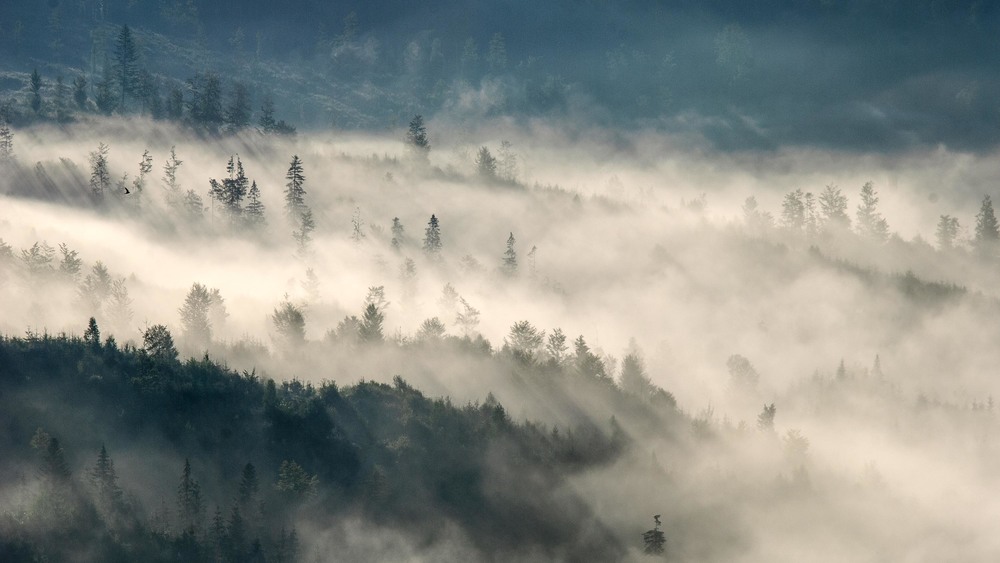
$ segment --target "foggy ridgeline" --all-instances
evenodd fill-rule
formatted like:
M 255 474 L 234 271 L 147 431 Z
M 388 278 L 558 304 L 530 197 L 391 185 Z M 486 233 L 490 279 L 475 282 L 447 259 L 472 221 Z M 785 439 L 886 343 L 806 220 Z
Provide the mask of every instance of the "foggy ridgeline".
M 875 184 L 841 173 L 858 194 L 834 187 L 757 195 L 719 187 L 718 202 L 692 191 L 721 182 L 692 154 L 650 171 L 634 150 L 596 158 L 608 147 L 564 140 L 557 152 L 530 139 L 559 133 L 510 131 L 513 141 L 468 146 L 457 129 L 436 131 L 421 120 L 392 136 L 238 134 L 207 138 L 184 128 L 133 118 L 94 121 L 85 127 L 7 129 L 0 270 L 4 338 L 0 344 L 2 556 L 11 561 L 615 560 L 756 561 L 803 553 L 818 561 L 957 557 L 988 561 L 996 550 L 969 537 L 988 537 L 989 523 L 965 508 L 994 482 L 996 414 L 992 400 L 996 337 L 997 226 L 989 199 L 937 219 L 934 246 L 917 235 L 907 242 L 891 228 L 894 208 L 919 217 L 910 205 L 946 206 L 896 192 L 886 207 Z M 688 187 L 660 194 L 641 187 L 662 173 Z M 526 169 L 541 178 L 562 175 L 579 188 L 528 182 Z M 762 184 L 785 185 L 791 171 L 760 171 Z M 593 165 L 571 170 L 555 154 Z M 598 167 L 606 181 L 587 185 Z
M 0 561 L 679 561 L 690 562 L 997 561 L 999 463 L 996 366 L 1000 364 L 1000 227 L 993 206 L 1000 166 L 996 153 L 997 7 L 983 2 L 700 2 L 370 3 L 86 0 L 0 3 Z

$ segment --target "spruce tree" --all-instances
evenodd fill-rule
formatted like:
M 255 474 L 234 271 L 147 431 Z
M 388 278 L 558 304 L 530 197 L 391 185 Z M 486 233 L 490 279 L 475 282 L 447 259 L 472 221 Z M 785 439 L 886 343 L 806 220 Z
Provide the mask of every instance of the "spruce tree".
M 999 239 L 1000 241 L 1000 226 L 995 215 L 990 196 L 986 195 L 983 200 L 980 210 L 976 217 L 974 245 L 977 251 L 983 255 L 988 255 L 994 253 Z
M 879 199 L 875 190 L 872 182 L 866 182 L 862 188 L 861 193 L 861 202 L 857 209 L 857 228 L 860 235 L 879 241 L 884 241 L 888 238 L 889 230 L 887 222 L 878 210 L 877 206 Z
M 515 249 L 515 239 L 511 231 L 506 243 L 506 249 L 504 253 L 501 268 L 501 272 L 508 277 L 513 277 L 517 275 L 518 268 L 517 257 Z
M 659 555 L 663 554 L 666 541 L 665 535 L 660 529 L 661 524 L 660 519 L 660 515 L 654 515 L 654 528 L 643 533 L 644 553 L 650 555 Z
M 207 287 L 199 283 L 194 283 L 185 300 L 183 306 L 179 309 L 185 340 L 195 345 L 204 346 L 209 343 L 212 335 L 211 325 L 208 314 L 212 299 L 211 295 Z
M 98 198 L 103 197 L 106 191 L 110 188 L 111 182 L 110 172 L 108 166 L 108 156 L 109 150 L 108 146 L 103 143 L 99 143 L 97 150 L 90 153 L 91 174 L 90 183 L 90 187 L 93 195 Z
M 439 258 L 442 246 L 439 221 L 433 213 L 425 230 L 425 237 L 423 243 L 423 250 L 430 258 L 435 259 Z
M 183 197 L 177 175 L 177 171 L 183 162 L 177 158 L 176 154 L 175 147 L 171 145 L 170 154 L 164 165 L 164 176 L 162 179 L 164 183 L 165 197 L 167 204 L 173 208 L 178 209 L 182 206 L 183 201 Z
M 298 155 L 294 155 L 286 174 L 287 181 L 285 195 L 285 207 L 286 213 L 292 221 L 297 221 L 306 209 L 304 183 L 306 179 L 303 168 L 302 162 Z
M 405 231 L 403 225 L 398 217 L 394 217 L 391 228 L 392 237 L 391 244 L 394 249 L 398 251 L 404 243 L 405 237 Z
M 423 161 L 427 160 L 431 148 L 422 116 L 416 114 L 409 124 L 405 139 L 408 147 L 412 155 L 417 159 Z
M 13 135 L 5 119 L 0 118 L 0 163 L 2 163 L 13 159 L 13 152 L 14 148 L 13 139 Z
M 245 222 L 248 228 L 252 231 L 258 231 L 266 225 L 265 208 L 264 204 L 260 199 L 260 192 L 255 181 L 254 181 L 249 189 L 247 198 L 248 202 L 245 212 Z
M 42 107 L 42 101 L 40 92 L 42 84 L 41 77 L 36 68 L 34 68 L 29 80 L 29 87 L 31 95 L 30 100 L 30 107 L 36 116 L 40 116 Z
M 477 172 L 479 176 L 485 179 L 490 180 L 496 179 L 497 171 L 497 162 L 487 147 L 484 146 L 479 149 L 475 162 Z
M 939 250 L 948 250 L 954 248 L 955 243 L 959 230 L 960 226 L 958 218 L 947 215 L 941 215 L 937 226 L 936 235 L 936 239 Z
M 847 213 L 848 204 L 846 196 L 842 194 L 841 189 L 833 185 L 827 185 L 818 198 L 822 215 L 825 223 L 835 225 L 846 228 L 850 226 L 850 219 Z
M 138 91 L 140 80 L 139 59 L 138 50 L 133 38 L 131 31 L 127 25 L 123 25 L 118 35 L 115 46 L 115 77 L 118 84 L 120 95 L 119 106 L 124 113 L 126 105 L 126 95 L 133 95 Z
M 73 82 L 73 98 L 79 110 L 83 111 L 87 109 L 87 98 L 88 100 L 87 87 L 88 83 L 86 78 L 83 74 L 76 76 Z

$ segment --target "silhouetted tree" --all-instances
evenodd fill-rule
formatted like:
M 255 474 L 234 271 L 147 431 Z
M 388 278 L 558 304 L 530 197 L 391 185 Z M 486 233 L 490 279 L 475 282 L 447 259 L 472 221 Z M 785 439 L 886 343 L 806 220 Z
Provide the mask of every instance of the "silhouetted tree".
M 143 349 L 150 357 L 159 362 L 171 362 L 176 361 L 178 354 L 174 344 L 172 336 L 166 326 L 159 324 L 148 327 L 144 332 L 143 337 Z
M 110 188 L 111 182 L 110 172 L 108 166 L 108 156 L 109 150 L 108 146 L 103 143 L 99 143 L 97 150 L 90 153 L 91 174 L 90 179 L 90 187 L 93 195 L 99 198 L 103 197 L 106 191 Z
M 210 178 L 210 188 L 209 193 L 212 198 L 220 203 L 229 218 L 231 226 L 237 226 L 241 224 L 243 217 L 243 201 L 247 194 L 249 186 L 249 181 L 246 176 L 241 160 L 236 156 L 229 159 L 227 167 L 228 178 L 224 178 L 221 182 Z
M 260 192 L 255 181 L 253 181 L 247 195 L 248 202 L 244 214 L 245 225 L 253 232 L 259 232 L 266 224 L 265 207 L 260 198 Z
M 164 176 L 162 179 L 164 183 L 165 195 L 166 202 L 172 207 L 176 209 L 180 209 L 183 203 L 183 197 L 180 184 L 177 178 L 177 171 L 183 162 L 177 158 L 176 154 L 175 147 L 171 145 L 170 154 L 164 165 Z
M 416 115 L 409 124 L 405 139 L 407 145 L 412 155 L 419 160 L 426 161 L 431 148 L 424 123 L 421 115 Z
M 359 335 L 362 342 L 371 343 L 381 343 L 384 339 L 383 330 L 382 326 L 384 318 L 384 314 L 380 308 L 374 303 L 368 303 L 365 307 L 359 328 Z
M 285 193 L 285 210 L 287 215 L 293 222 L 298 221 L 301 216 L 307 209 L 304 198 L 306 192 L 304 188 L 305 177 L 302 162 L 298 155 L 294 155 L 286 174 L 287 183 Z
M 29 82 L 30 100 L 30 106 L 35 115 L 38 116 L 41 114 L 42 104 L 41 93 L 42 81 L 36 67 L 30 76 Z
M 92 348 L 96 348 L 100 347 L 100 331 L 96 319 L 93 317 L 89 317 L 88 325 L 83 335 L 84 342 L 88 343 Z

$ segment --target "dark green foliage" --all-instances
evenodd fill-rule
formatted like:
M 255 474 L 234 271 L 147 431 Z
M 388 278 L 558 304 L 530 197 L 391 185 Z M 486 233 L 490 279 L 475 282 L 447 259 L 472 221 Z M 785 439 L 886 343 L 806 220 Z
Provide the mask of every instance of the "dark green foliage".
M 42 102 L 40 91 L 43 83 L 36 67 L 30 76 L 29 85 L 29 89 L 31 94 L 30 101 L 30 106 L 33 112 L 37 115 L 41 114 Z

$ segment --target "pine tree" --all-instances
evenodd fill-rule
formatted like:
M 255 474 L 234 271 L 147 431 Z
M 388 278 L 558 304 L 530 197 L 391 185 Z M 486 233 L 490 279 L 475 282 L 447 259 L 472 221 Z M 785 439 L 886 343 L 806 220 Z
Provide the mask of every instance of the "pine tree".
M 62 257 L 59 268 L 60 274 L 73 283 L 77 281 L 82 267 L 82 261 L 78 256 L 78 252 L 70 249 L 65 243 L 60 243 L 59 248 Z
M 660 515 L 654 515 L 654 528 L 643 533 L 644 553 L 648 555 L 659 555 L 663 554 L 666 540 L 664 533 L 660 529 L 661 524 L 660 519 Z
M 297 221 L 307 208 L 304 200 L 305 192 L 304 187 L 305 177 L 302 162 L 298 155 L 294 155 L 286 174 L 287 181 L 285 195 L 285 207 L 286 213 L 292 221 Z
M 501 268 L 501 272 L 508 277 L 514 277 L 517 275 L 518 269 L 517 257 L 515 249 L 515 239 L 511 231 L 506 243 L 506 249 L 504 253 Z
M 480 177 L 489 180 L 495 179 L 497 174 L 497 161 L 492 155 L 487 147 L 484 146 L 479 149 L 475 162 L 477 172 Z
M 352 216 L 352 231 L 351 238 L 355 243 L 359 243 L 366 238 L 363 228 L 364 222 L 361 216 L 360 208 L 356 207 Z
M 646 373 L 644 363 L 641 357 L 635 353 L 627 353 L 623 359 L 622 364 L 622 370 L 620 378 L 620 387 L 626 393 L 639 398 L 649 398 L 653 389 L 652 383 Z
M 229 158 L 226 169 L 229 176 L 220 182 L 214 179 L 210 179 L 210 188 L 209 193 L 210 197 L 221 204 L 230 221 L 230 226 L 237 226 L 241 224 L 244 212 L 242 204 L 247 194 L 249 186 L 249 181 L 246 177 L 242 163 L 238 156 Z
M 36 68 L 34 68 L 29 80 L 29 87 L 31 95 L 30 100 L 30 107 L 36 116 L 40 116 L 42 107 L 42 101 L 40 92 L 42 85 L 41 77 Z
M 5 119 L 0 118 L 0 163 L 6 162 L 12 160 L 14 156 L 13 152 L 14 148 L 13 141 L 13 135 Z
M 309 245 L 312 240 L 311 233 L 316 229 L 311 210 L 307 209 L 300 216 L 299 228 L 292 233 L 293 238 L 297 244 L 297 251 L 301 256 L 308 252 Z
M 260 192 L 254 180 L 248 192 L 248 203 L 245 212 L 245 222 L 247 226 L 251 231 L 258 232 L 266 225 L 265 208 L 264 204 L 260 199 Z
M 857 209 L 857 228 L 860 235 L 879 241 L 885 241 L 888 237 L 889 231 L 887 222 L 877 209 L 879 199 L 872 183 L 867 181 L 862 188 L 861 195 L 861 202 Z
M 171 145 L 170 154 L 164 165 L 164 175 L 163 179 L 165 192 L 165 200 L 172 208 L 179 209 L 183 203 L 183 198 L 180 185 L 177 176 L 177 171 L 183 162 L 177 158 L 176 154 L 175 147 Z
M 143 338 L 143 349 L 149 357 L 160 362 L 171 362 L 176 361 L 178 354 L 174 344 L 172 336 L 166 326 L 158 324 L 149 327 L 144 331 Z
M 100 345 L 100 331 L 97 323 L 95 317 L 89 317 L 88 326 L 83 335 L 83 340 L 93 348 L 98 348 Z
M 359 334 L 361 341 L 372 344 L 381 343 L 384 339 L 382 324 L 384 319 L 384 314 L 375 303 L 368 303 L 365 308 L 359 329 Z
M 232 129 L 237 130 L 243 129 L 249 126 L 250 122 L 251 112 L 250 95 L 246 85 L 241 82 L 237 82 L 233 84 L 230 102 L 225 113 L 225 121 Z
M 936 235 L 936 239 L 939 250 L 945 251 L 954 248 L 955 242 L 957 238 L 960 227 L 958 218 L 947 215 L 941 215 L 937 226 Z
M 89 476 L 91 484 L 95 491 L 99 507 L 106 514 L 110 514 L 123 508 L 124 495 L 119 485 L 113 461 L 102 443 L 95 465 L 91 470 Z
M 212 299 L 211 295 L 207 287 L 199 283 L 194 283 L 185 300 L 183 305 L 179 310 L 184 333 L 184 340 L 199 346 L 205 346 L 211 341 L 212 329 L 208 314 Z
M 983 200 L 980 210 L 976 217 L 974 245 L 977 251 L 983 255 L 990 255 L 995 252 L 1000 235 L 1000 226 L 995 215 L 990 196 L 986 195 Z
M 423 250 L 430 258 L 435 259 L 439 258 L 442 246 L 439 221 L 433 213 L 425 230 L 425 237 L 423 243 Z
M 782 225 L 787 229 L 798 232 L 802 230 L 805 224 L 805 219 L 806 211 L 801 188 L 796 190 L 785 195 L 783 200 L 782 209 Z
M 177 492 L 178 515 L 180 528 L 184 533 L 195 534 L 200 530 L 204 512 L 204 506 L 201 495 L 200 485 L 193 477 L 189 459 L 185 459 L 185 462 Z
M 124 112 L 126 105 L 126 95 L 133 95 L 138 91 L 140 74 L 138 65 L 139 61 L 138 50 L 133 39 L 131 31 L 127 25 L 123 25 L 117 37 L 115 48 L 115 77 L 118 83 L 120 94 L 119 108 Z
M 552 361 L 559 365 L 564 361 L 565 355 L 568 348 L 566 344 L 566 336 L 561 328 L 556 328 L 550 333 L 546 347 L 546 351 Z
M 417 160 L 426 161 L 431 148 L 422 116 L 417 114 L 411 121 L 406 134 L 405 141 L 411 153 Z
M 74 78 L 73 85 L 73 99 L 79 110 L 83 111 L 87 109 L 87 101 L 88 97 L 87 92 L 87 87 L 88 83 L 86 77 L 81 74 Z
M 403 225 L 398 217 L 394 217 L 391 228 L 392 237 L 391 242 L 392 247 L 396 250 L 399 251 L 405 240 L 405 231 Z
M 110 187 L 111 181 L 110 172 L 108 166 L 108 156 L 109 150 L 108 146 L 103 143 L 99 143 L 97 150 L 90 153 L 91 174 L 90 181 L 90 187 L 93 195 L 98 198 L 103 197 L 105 193 Z
M 846 196 L 842 194 L 840 189 L 833 185 L 827 185 L 818 198 L 822 215 L 826 224 L 831 224 L 846 228 L 850 227 L 850 219 L 847 213 L 848 204 Z
M 136 206 L 141 205 L 141 200 L 145 186 L 145 177 L 152 171 L 153 165 L 153 160 L 148 150 L 145 150 L 139 163 L 139 171 L 133 182 L 132 194 Z

